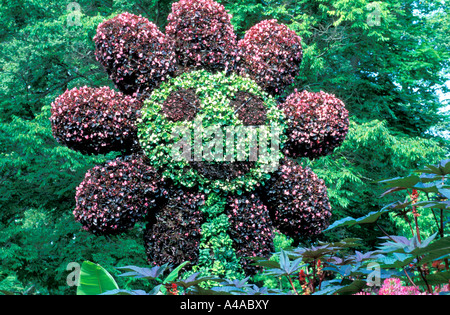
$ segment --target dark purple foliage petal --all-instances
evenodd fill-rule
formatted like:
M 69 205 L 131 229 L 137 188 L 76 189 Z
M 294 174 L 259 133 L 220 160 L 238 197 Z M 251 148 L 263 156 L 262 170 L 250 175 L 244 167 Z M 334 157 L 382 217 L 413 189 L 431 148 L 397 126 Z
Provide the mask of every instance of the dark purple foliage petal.
M 147 226 L 144 239 L 147 256 L 149 263 L 159 265 L 168 264 L 178 265 L 186 261 L 190 262 L 194 265 L 197 263 L 199 254 L 199 247 L 201 235 L 201 226 L 204 221 L 203 214 L 199 207 L 205 203 L 205 194 L 174 187 L 170 191 L 170 198 L 158 213 L 152 215 Z
M 307 168 L 303 168 L 294 161 L 285 158 L 285 160 L 273 177 L 264 189 L 264 202 L 269 208 L 274 225 L 281 232 L 295 239 L 306 237 L 310 237 L 318 234 L 328 227 L 331 214 L 331 208 L 327 193 L 327 189 L 323 180 L 319 179 L 316 174 Z
M 231 21 L 231 17 L 222 5 L 212 0 L 181 0 L 172 4 L 172 11 L 168 17 L 168 24 L 166 27 L 166 34 L 173 40 L 178 63 L 181 70 L 187 70 L 187 68 L 202 69 L 206 69 L 212 72 L 233 68 L 236 54 L 237 41 Z
M 76 88 L 67 91 L 60 96 L 52 103 L 50 119 L 54 138 L 60 143 L 72 149 L 85 154 L 105 154 L 112 151 L 121 151 L 128 150 L 136 146 L 137 140 L 137 129 L 135 125 L 137 117 L 137 111 L 142 107 L 142 103 L 136 99 L 129 96 L 126 96 L 107 87 L 97 88 L 84 87 Z
M 75 219 L 81 223 L 84 229 L 98 235 L 115 234 L 123 232 L 131 228 L 139 221 L 143 220 L 149 212 L 157 210 L 167 196 L 167 192 L 164 187 L 164 179 L 158 174 L 154 168 L 145 164 L 142 157 L 137 154 L 124 157 L 120 157 L 93 168 L 87 172 L 84 179 L 78 187 L 76 193 L 76 206 L 73 212 Z
M 347 135 L 349 126 L 348 112 L 343 102 L 331 94 L 323 92 L 314 93 L 314 92 L 303 91 L 291 94 L 281 106 L 287 118 L 288 129 L 287 133 L 288 139 L 285 145 L 284 153 L 288 156 L 293 158 L 304 157 L 313 158 L 327 155 L 332 152 L 337 147 L 341 145 Z
M 241 258 L 241 264 L 247 275 L 254 275 L 261 268 L 251 265 L 252 261 L 243 257 L 262 257 L 269 258 L 274 250 L 273 239 L 272 222 L 267 208 L 256 193 L 251 193 L 244 195 L 228 196 L 226 210 L 229 220 L 229 233 L 233 241 L 233 246 L 238 257 Z
M 145 18 L 128 13 L 122 13 L 115 17 L 105 21 L 98 26 L 94 39 L 96 46 L 95 54 L 98 61 L 102 64 L 112 80 L 120 90 L 127 94 L 134 94 L 138 97 L 148 96 L 150 92 L 169 76 L 176 71 L 175 56 L 171 41 L 160 31 L 156 25 Z
M 238 42 L 238 50 L 237 65 L 238 73 L 243 76 L 248 76 L 254 80 L 269 93 L 273 95 L 280 95 L 287 86 L 292 84 L 295 78 L 298 74 L 303 55 L 301 39 L 296 33 L 283 24 L 279 24 L 276 20 L 266 20 L 257 24 L 248 30 L 243 39 Z

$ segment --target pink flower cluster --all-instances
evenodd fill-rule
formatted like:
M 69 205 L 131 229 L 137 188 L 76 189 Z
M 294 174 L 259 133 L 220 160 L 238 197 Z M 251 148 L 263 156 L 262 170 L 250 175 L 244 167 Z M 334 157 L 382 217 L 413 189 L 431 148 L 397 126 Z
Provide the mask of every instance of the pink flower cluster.
M 138 155 L 130 155 L 123 158 L 117 158 L 94 168 L 87 172 L 84 179 L 77 188 L 76 195 L 76 206 L 73 212 L 75 219 L 81 223 L 84 229 L 98 235 L 113 234 L 120 233 L 134 226 L 136 222 L 144 218 L 150 210 L 155 210 L 158 206 L 167 196 L 167 192 L 164 188 L 164 179 L 160 177 L 154 168 L 145 164 L 142 157 Z
M 145 18 L 128 13 L 124 13 L 105 21 L 98 26 L 94 40 L 96 44 L 96 49 L 95 54 L 97 59 L 104 67 L 113 81 L 120 90 L 127 94 L 131 94 L 135 93 L 139 97 L 148 95 L 160 82 L 165 80 L 170 75 L 175 72 L 176 60 L 171 41 L 160 31 L 156 25 Z
M 174 187 L 170 192 L 170 197 L 158 212 L 149 216 L 149 222 L 144 237 L 144 243 L 149 263 L 160 265 L 167 263 L 178 265 L 185 261 L 189 261 L 194 264 L 198 261 L 199 246 L 201 235 L 201 226 L 204 222 L 203 213 L 200 208 L 205 202 L 205 194 L 194 191 Z
M 248 30 L 244 38 L 238 42 L 238 47 L 237 68 L 240 75 L 244 76 L 248 76 L 253 79 L 268 92 L 274 95 L 281 94 L 285 87 L 293 83 L 295 78 L 298 74 L 303 55 L 301 42 L 301 38 L 293 31 L 289 29 L 286 25 L 278 24 L 277 20 L 266 20 L 257 24 Z
M 237 41 L 231 21 L 231 17 L 222 5 L 212 0 L 183 0 L 173 3 L 171 12 L 168 17 L 168 24 L 166 27 L 166 33 L 173 41 L 178 63 L 183 68 L 189 67 L 198 68 L 202 68 L 212 71 L 230 69 L 234 64 L 236 52 L 236 45 Z
M 256 193 L 250 193 L 246 195 L 232 196 L 228 196 L 226 210 L 229 220 L 229 234 L 233 240 L 233 244 L 237 256 L 241 258 L 241 264 L 247 275 L 254 274 L 261 269 L 250 264 L 253 262 L 243 257 L 264 257 L 269 258 L 274 249 L 272 230 L 272 222 L 267 208 Z
M 307 168 L 303 168 L 296 162 L 286 158 L 265 190 L 266 192 L 265 201 L 273 215 L 274 225 L 278 227 L 280 231 L 294 238 L 307 237 L 318 234 L 328 226 L 331 215 L 331 206 L 327 194 L 327 189 L 323 180 L 319 179 L 316 174 Z
M 403 286 L 399 278 L 390 278 L 384 280 L 383 284 L 378 292 L 378 295 L 418 295 L 422 293 L 419 290 L 412 286 Z
M 55 139 L 60 143 L 74 150 L 87 154 L 104 154 L 113 151 L 121 151 L 129 149 L 134 145 L 137 138 L 137 129 L 135 124 L 137 112 L 143 105 L 138 100 L 129 96 L 126 96 L 107 87 L 97 88 L 84 87 L 76 88 L 67 91 L 57 98 L 51 105 L 51 115 L 50 120 L 52 124 L 52 132 Z
M 421 292 L 417 287 L 411 286 L 404 286 L 401 280 L 397 278 L 389 278 L 384 280 L 382 285 L 377 293 L 376 290 L 374 293 L 362 291 L 352 295 L 437 295 L 441 292 L 450 292 L 450 283 L 442 286 L 436 286 L 431 294 L 425 291 Z
M 333 95 L 322 92 L 316 93 L 304 91 L 291 94 L 285 102 L 281 106 L 287 118 L 288 129 L 288 139 L 286 143 L 284 152 L 287 156 L 296 158 L 301 157 L 307 157 L 312 158 L 324 156 L 330 153 L 337 147 L 341 145 L 347 134 L 349 125 L 348 112 L 345 107 L 344 103 Z

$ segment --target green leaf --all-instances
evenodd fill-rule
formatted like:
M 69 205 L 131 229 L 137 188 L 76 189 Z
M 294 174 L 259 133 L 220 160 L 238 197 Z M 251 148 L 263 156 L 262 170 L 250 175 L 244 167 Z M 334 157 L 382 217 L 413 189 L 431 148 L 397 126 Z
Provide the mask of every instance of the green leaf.
M 191 262 L 187 261 L 181 264 L 176 268 L 164 279 L 163 284 L 170 283 L 168 282 L 173 282 L 178 276 L 179 271 L 186 265 Z
M 440 161 L 438 164 L 433 165 L 429 165 L 424 168 L 425 169 L 417 170 L 417 172 L 433 174 L 444 176 L 448 174 L 450 174 L 450 159 Z
M 427 284 L 432 285 L 444 284 L 448 284 L 450 280 L 450 271 L 445 271 L 443 272 L 439 272 L 432 274 L 426 276 L 426 282 L 421 279 L 416 282 L 417 285 L 423 285 Z
M 429 208 L 442 209 L 446 210 L 446 209 L 450 210 L 450 201 L 422 201 L 415 204 L 416 206 L 424 208 Z
M 354 225 L 361 224 L 373 223 L 377 221 L 380 216 L 384 213 L 388 212 L 392 209 L 387 209 L 386 207 L 381 210 L 372 212 L 371 212 L 365 216 L 356 219 L 351 217 L 347 217 L 343 219 L 336 221 L 326 229 L 323 231 L 326 232 L 339 227 L 350 227 Z
M 425 263 L 442 258 L 450 256 L 450 237 L 444 237 L 424 247 L 419 248 L 412 253 L 417 256 L 423 256 L 420 263 Z
M 410 176 L 402 177 L 398 177 L 390 179 L 378 181 L 378 183 L 382 184 L 385 188 L 392 188 L 396 187 L 407 188 L 414 188 L 415 185 L 420 182 L 420 177 L 416 175 L 408 175 Z
M 324 283 L 325 285 L 323 289 L 317 292 L 313 293 L 313 295 L 327 295 L 340 294 L 344 295 L 357 293 L 361 291 L 365 286 L 366 288 L 366 281 L 362 280 L 357 280 L 353 281 L 347 285 L 337 285 L 333 283 L 338 283 L 340 282 L 336 280 L 332 280 L 327 282 L 325 281 Z
M 104 293 L 108 291 L 119 289 L 117 284 L 114 279 L 109 272 L 99 265 L 88 261 L 84 261 L 81 268 L 80 277 L 80 284 L 77 289 L 77 295 L 98 295 Z

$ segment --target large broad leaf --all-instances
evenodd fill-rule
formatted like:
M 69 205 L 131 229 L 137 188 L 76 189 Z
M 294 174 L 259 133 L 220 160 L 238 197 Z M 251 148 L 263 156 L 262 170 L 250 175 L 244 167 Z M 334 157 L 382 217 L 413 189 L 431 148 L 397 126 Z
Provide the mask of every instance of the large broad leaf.
M 426 278 L 426 283 L 421 279 L 417 280 L 416 283 L 418 285 L 423 285 L 427 284 L 432 285 L 444 284 L 448 284 L 450 280 L 450 271 L 445 271 L 443 272 L 439 272 L 427 275 L 425 278 Z
M 416 249 L 412 254 L 418 256 L 422 256 L 421 263 L 425 263 L 430 262 L 434 260 L 441 259 L 446 257 L 450 257 L 450 237 L 444 237 L 430 244 L 427 244 L 427 246 Z
M 420 177 L 416 175 L 408 175 L 410 176 L 402 177 L 398 177 L 384 180 L 378 181 L 378 183 L 383 185 L 385 189 L 390 188 L 400 187 L 405 188 L 414 188 L 415 185 L 420 182 Z
M 445 200 L 447 201 L 422 201 L 415 204 L 416 206 L 424 208 L 432 208 L 437 209 L 450 210 L 450 200 Z
M 336 221 L 326 229 L 323 231 L 326 232 L 339 227 L 349 227 L 358 224 L 362 224 L 373 223 L 377 221 L 380 216 L 384 213 L 388 212 L 392 209 L 385 208 L 382 209 L 382 210 L 371 212 L 365 216 L 356 219 L 351 217 L 347 217 L 343 219 Z
M 429 165 L 424 168 L 425 169 L 417 170 L 417 172 L 418 172 L 438 175 L 443 176 L 450 174 L 450 159 L 440 161 L 438 164 L 433 165 Z
M 119 276 L 124 277 L 132 277 L 136 278 L 149 280 L 153 280 L 157 278 L 162 275 L 169 265 L 165 264 L 161 266 L 155 266 L 151 268 L 145 268 L 134 266 L 130 266 L 118 267 L 115 269 L 126 271 L 125 273 L 119 275 Z
M 346 285 L 341 285 L 338 280 L 332 280 L 330 281 L 325 281 L 321 284 L 325 287 L 324 288 L 312 294 L 314 295 L 332 295 L 336 294 L 341 295 L 347 295 L 354 294 L 359 292 L 367 286 L 366 281 L 362 280 L 355 280 L 350 283 Z
M 215 276 L 200 276 L 200 271 L 189 276 L 188 278 L 184 279 L 180 279 L 175 282 L 174 283 L 178 286 L 180 286 L 186 289 L 190 287 L 199 285 L 200 283 L 209 281 L 220 282 L 223 280 Z
M 119 289 L 119 288 L 113 277 L 104 268 L 97 264 L 93 263 L 89 261 L 85 261 L 82 265 L 80 275 L 80 284 L 77 289 L 77 295 L 97 295 L 102 294 L 108 291 L 115 290 Z
M 164 284 L 175 281 L 178 276 L 179 272 L 186 264 L 190 263 L 191 262 L 188 261 L 184 262 L 177 267 L 164 279 L 163 284 Z

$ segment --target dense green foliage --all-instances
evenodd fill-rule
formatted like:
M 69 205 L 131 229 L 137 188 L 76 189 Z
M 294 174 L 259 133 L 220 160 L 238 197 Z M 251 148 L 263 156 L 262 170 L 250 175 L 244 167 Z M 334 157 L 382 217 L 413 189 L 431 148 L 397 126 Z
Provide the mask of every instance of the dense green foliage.
M 74 293 L 76 289 L 66 286 L 66 267 L 69 262 L 95 261 L 113 272 L 112 266 L 145 265 L 145 251 L 142 241 L 142 229 L 139 225 L 127 233 L 109 238 L 95 237 L 80 229 L 80 225 L 73 220 L 72 211 L 75 206 L 75 189 L 88 169 L 114 156 L 85 156 L 58 145 L 52 137 L 50 123 L 50 104 L 67 89 L 86 85 L 92 87 L 113 86 L 107 75 L 95 59 L 93 38 L 98 24 L 107 18 L 126 11 L 145 16 L 163 30 L 173 1 L 144 0 L 122 1 L 78 1 L 81 11 L 68 11 L 67 2 L 35 0 L 0 0 L 0 182 L 0 289 L 22 292 L 34 284 L 39 293 L 63 294 Z M 390 202 L 389 197 L 378 199 L 382 188 L 372 183 L 380 179 L 406 175 L 412 169 L 440 160 L 449 152 L 449 142 L 428 132 L 433 126 L 438 130 L 449 128 L 449 117 L 438 112 L 444 105 L 439 100 L 437 92 L 447 80 L 450 60 L 450 38 L 449 1 L 394 1 L 374 2 L 377 9 L 369 8 L 367 0 L 301 0 L 295 1 L 219 0 L 233 15 L 232 22 L 240 39 L 251 26 L 265 19 L 274 17 L 302 36 L 303 60 L 300 72 L 291 88 L 331 92 L 344 101 L 351 117 L 349 133 L 342 146 L 330 156 L 313 161 L 299 160 L 300 164 L 310 166 L 327 185 L 335 221 L 348 216 L 360 217 L 381 209 Z M 370 250 L 377 242 L 378 230 L 362 226 L 355 229 L 341 228 L 320 237 L 332 241 L 338 241 L 346 237 L 364 238 L 363 249 Z M 410 230 L 407 225 L 383 216 L 383 228 L 390 233 Z M 368 17 L 379 13 L 380 25 L 368 24 Z M 429 212 L 429 222 L 420 223 L 431 229 L 424 234 L 429 237 L 434 219 Z M 204 242 L 228 242 L 219 235 L 210 237 Z M 118 282 L 120 288 L 125 288 L 128 282 Z

